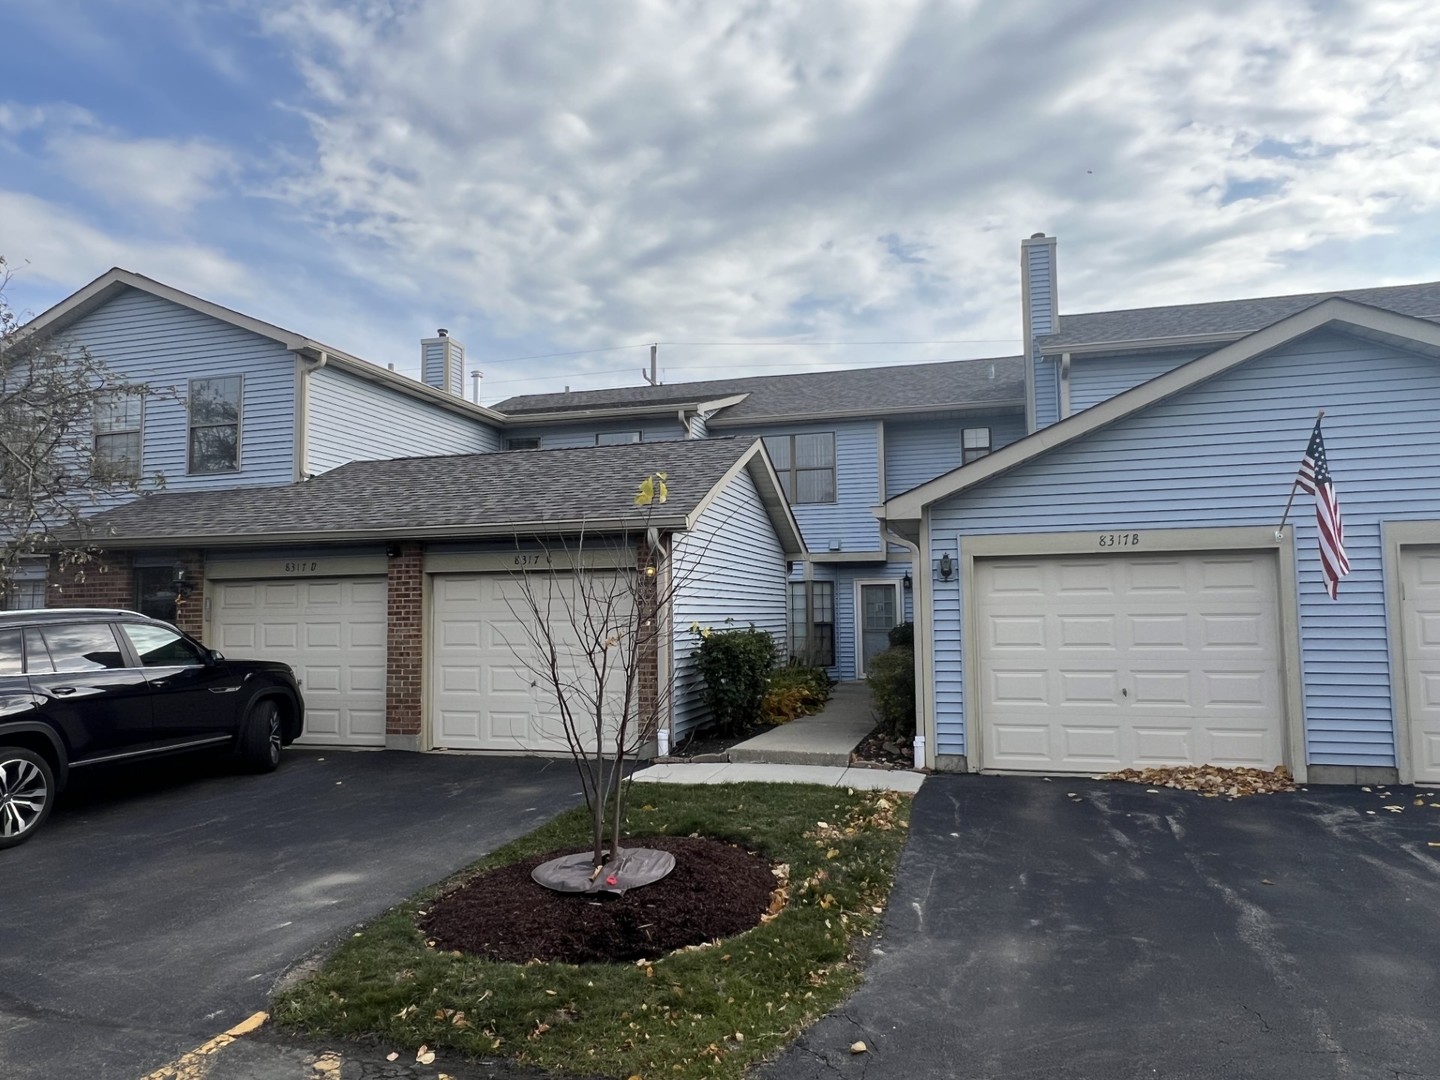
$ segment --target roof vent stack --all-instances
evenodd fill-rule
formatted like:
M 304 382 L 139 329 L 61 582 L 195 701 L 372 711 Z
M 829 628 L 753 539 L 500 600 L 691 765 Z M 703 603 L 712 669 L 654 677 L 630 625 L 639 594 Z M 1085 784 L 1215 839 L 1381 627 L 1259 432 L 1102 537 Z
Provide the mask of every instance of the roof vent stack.
M 464 392 L 464 348 L 462 344 L 450 337 L 448 329 L 439 328 L 434 337 L 423 339 L 421 343 L 421 377 L 423 383 L 463 398 Z

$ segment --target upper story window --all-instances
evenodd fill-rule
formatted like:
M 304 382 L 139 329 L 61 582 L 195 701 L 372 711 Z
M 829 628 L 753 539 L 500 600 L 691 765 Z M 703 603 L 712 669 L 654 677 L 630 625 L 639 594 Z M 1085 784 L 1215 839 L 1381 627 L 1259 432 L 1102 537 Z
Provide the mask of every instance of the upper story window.
M 990 454 L 992 450 L 991 429 L 987 427 L 980 428 L 965 428 L 962 432 L 962 466 Z
M 625 431 L 621 432 L 597 433 L 595 437 L 595 445 L 616 445 L 640 443 L 642 440 L 640 431 Z
M 833 432 L 764 437 L 763 442 L 791 504 L 832 503 L 836 501 L 835 437 Z
M 506 450 L 510 451 L 517 450 L 528 450 L 539 449 L 541 440 L 537 437 L 526 437 L 522 438 L 510 438 L 506 440 Z
M 189 412 L 188 471 L 193 474 L 238 471 L 240 467 L 240 438 L 242 411 L 243 378 L 239 376 L 193 379 L 189 385 Z
M 140 477 L 143 415 L 143 399 L 140 395 L 120 392 L 111 394 L 96 402 L 94 410 L 92 472 L 101 478 L 131 479 Z

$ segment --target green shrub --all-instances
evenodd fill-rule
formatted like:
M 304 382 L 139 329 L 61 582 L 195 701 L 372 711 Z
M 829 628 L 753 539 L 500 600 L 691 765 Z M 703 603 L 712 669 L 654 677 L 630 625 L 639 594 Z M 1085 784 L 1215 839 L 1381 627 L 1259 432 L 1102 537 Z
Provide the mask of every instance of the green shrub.
M 901 646 L 883 650 L 868 661 L 867 682 L 873 693 L 882 726 L 898 741 L 904 742 L 913 739 L 916 730 L 915 661 L 913 648 Z
M 769 677 L 769 686 L 761 705 L 761 720 L 769 724 L 778 724 L 819 712 L 829 697 L 833 683 L 825 669 L 791 665 L 773 670 Z
M 888 642 L 891 647 L 901 647 L 914 649 L 914 627 L 913 622 L 905 622 L 896 625 L 889 631 Z
M 731 629 L 716 631 L 698 631 L 699 643 L 691 655 L 695 658 L 704 686 L 704 697 L 712 712 L 714 723 L 721 737 L 735 734 L 760 721 L 763 701 L 768 688 L 768 680 L 777 657 L 777 648 L 773 637 L 767 632 L 752 626 L 745 629 Z

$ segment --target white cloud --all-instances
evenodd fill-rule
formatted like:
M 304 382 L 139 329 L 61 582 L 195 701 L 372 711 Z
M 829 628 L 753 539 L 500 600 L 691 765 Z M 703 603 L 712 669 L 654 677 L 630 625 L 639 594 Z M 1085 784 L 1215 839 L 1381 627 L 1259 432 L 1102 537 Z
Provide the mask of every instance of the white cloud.
M 291 50 L 309 85 L 315 160 L 281 189 L 336 249 L 405 295 L 441 297 L 512 332 L 547 332 L 562 342 L 600 345 L 651 338 L 1015 338 L 1018 334 L 1017 240 L 1039 228 L 1060 234 L 1065 309 L 1193 300 L 1263 290 L 1371 283 L 1341 267 L 1324 283 L 1286 277 L 1297 255 L 1323 244 L 1372 237 L 1440 204 L 1436 111 L 1426 60 L 1440 44 L 1440 29 L 1423 4 L 1217 0 L 1184 10 L 1097 0 L 1079 3 L 759 2 L 699 6 L 648 2 L 556 6 L 440 0 L 398 5 L 305 0 L 274 7 L 266 27 Z M 1003 342 L 943 354 L 1007 352 Z
M 109 133 L 65 132 L 49 140 L 49 154 L 73 182 L 92 191 L 113 204 L 186 215 L 198 204 L 217 195 L 224 179 L 235 169 L 234 159 L 229 151 L 204 139 L 134 138 Z
M 7 262 L 18 274 L 17 285 L 30 287 L 35 282 L 49 282 L 69 292 L 117 264 L 210 298 L 248 293 L 249 274 L 237 263 L 216 250 L 194 243 L 157 241 L 141 237 L 119 235 L 95 226 L 73 211 L 29 194 L 0 189 L 0 222 L 5 223 L 0 239 Z

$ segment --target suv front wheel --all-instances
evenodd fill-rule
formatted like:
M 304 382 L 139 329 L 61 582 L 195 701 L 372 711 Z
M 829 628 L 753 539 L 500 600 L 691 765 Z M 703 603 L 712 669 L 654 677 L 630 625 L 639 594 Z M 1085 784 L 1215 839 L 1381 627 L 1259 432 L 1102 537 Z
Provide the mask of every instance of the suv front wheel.
M 273 698 L 264 698 L 250 706 L 239 733 L 238 750 L 242 764 L 250 771 L 260 773 L 274 771 L 280 763 L 283 738 L 279 705 Z
M 0 746 L 0 849 L 12 847 L 26 841 L 49 815 L 55 794 L 54 775 L 49 763 L 40 755 L 25 748 Z

